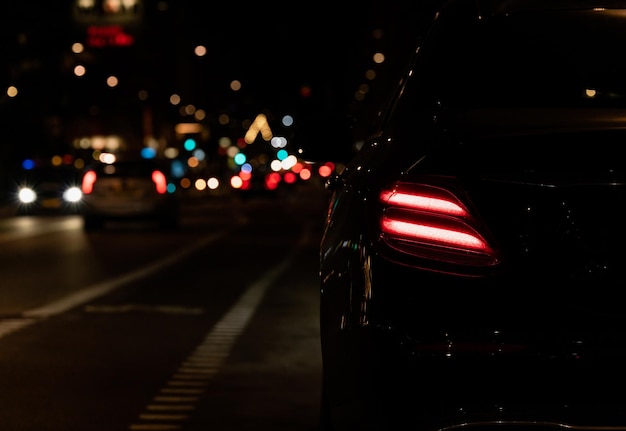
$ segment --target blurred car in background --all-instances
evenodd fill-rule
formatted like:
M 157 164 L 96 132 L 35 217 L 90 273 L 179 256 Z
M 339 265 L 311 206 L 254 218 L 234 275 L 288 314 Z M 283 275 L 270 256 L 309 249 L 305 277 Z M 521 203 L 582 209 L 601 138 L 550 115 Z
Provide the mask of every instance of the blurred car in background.
M 558 430 L 626 430 L 626 310 L 622 299 L 626 276 L 626 163 L 623 155 L 626 132 L 626 2 L 562 1 L 450 1 L 441 9 L 411 57 L 410 64 L 374 125 L 376 130 L 345 168 L 328 180 L 329 203 L 320 250 L 320 326 L 323 368 L 321 430 Z M 303 139 L 302 155 L 310 160 L 330 160 L 336 148 L 351 148 L 353 142 L 337 140 L 337 122 L 316 124 L 315 139 Z
M 72 166 L 64 165 L 57 166 L 48 164 L 42 165 L 33 165 L 21 170 L 17 180 L 14 201 L 17 215 L 76 214 L 80 212 L 82 201 L 82 194 L 80 186 L 80 171 Z
M 155 159 L 115 157 L 112 156 L 109 162 L 101 162 L 85 170 L 82 180 L 82 190 L 84 201 L 82 212 L 85 230 L 102 229 L 107 221 L 139 221 L 156 222 L 161 228 L 176 228 L 179 222 L 180 203 L 178 194 L 175 188 L 171 188 L 169 181 L 169 170 L 167 162 Z

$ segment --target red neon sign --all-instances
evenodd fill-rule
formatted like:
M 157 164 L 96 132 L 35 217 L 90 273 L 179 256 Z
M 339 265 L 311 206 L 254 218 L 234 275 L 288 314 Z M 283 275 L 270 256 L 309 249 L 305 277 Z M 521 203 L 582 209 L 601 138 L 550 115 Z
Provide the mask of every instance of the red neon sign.
M 125 47 L 133 45 L 135 41 L 135 38 L 127 33 L 125 33 L 121 25 L 99 26 L 92 25 L 87 28 L 87 45 L 93 47 Z

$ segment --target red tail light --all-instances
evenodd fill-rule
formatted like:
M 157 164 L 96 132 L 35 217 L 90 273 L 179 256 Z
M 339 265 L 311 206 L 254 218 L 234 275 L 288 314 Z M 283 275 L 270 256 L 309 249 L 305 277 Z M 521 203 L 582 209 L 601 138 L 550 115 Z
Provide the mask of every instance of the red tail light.
M 165 176 L 161 171 L 156 170 L 152 172 L 152 181 L 155 183 L 156 189 L 159 194 L 163 194 L 167 193 L 167 180 Z
M 488 268 L 499 263 L 499 257 L 487 237 L 486 229 L 482 225 L 471 213 L 463 201 L 450 190 L 439 186 L 410 183 L 398 183 L 391 189 L 382 191 L 379 197 L 383 207 L 380 223 L 382 240 L 396 253 L 393 259 L 399 259 L 408 264 L 434 270 L 472 275 L 477 268 Z
M 93 187 L 97 177 L 96 172 L 90 170 L 85 173 L 82 179 L 81 189 L 84 195 L 85 194 L 89 194 L 93 191 Z

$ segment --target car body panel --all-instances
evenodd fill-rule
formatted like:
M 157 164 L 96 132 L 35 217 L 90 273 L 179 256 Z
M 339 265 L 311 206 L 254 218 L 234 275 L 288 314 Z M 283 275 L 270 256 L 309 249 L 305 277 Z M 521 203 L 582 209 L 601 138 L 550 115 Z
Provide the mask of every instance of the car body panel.
M 180 198 L 176 192 L 157 192 L 151 176 L 155 169 L 167 173 L 166 166 L 151 159 L 121 160 L 109 165 L 103 164 L 87 170 L 85 176 L 91 171 L 97 172 L 97 178 L 93 184 L 93 189 L 84 194 L 84 208 L 82 212 L 86 228 L 91 229 L 101 227 L 105 221 L 155 221 L 164 227 L 175 227 L 178 223 L 180 207 Z
M 470 11 L 478 3 L 453 1 L 442 11 L 398 85 L 395 95 L 381 115 L 378 129 L 344 170 L 327 183 L 330 198 L 320 251 L 320 320 L 323 366 L 322 430 L 361 430 L 486 428 L 553 428 L 626 429 L 626 395 L 619 389 L 626 384 L 626 314 L 621 299 L 626 278 L 626 164 L 622 155 L 626 137 L 624 81 L 614 79 L 613 71 L 594 75 L 594 63 L 571 69 L 571 60 L 554 70 L 548 52 L 575 45 L 590 57 L 570 57 L 598 59 L 626 42 L 626 2 L 619 11 L 597 8 L 537 11 L 537 2 L 518 2 L 507 12 L 505 1 L 488 17 Z M 436 231 L 458 225 L 485 238 L 490 260 L 476 259 L 469 251 L 385 232 L 381 220 L 398 216 L 418 220 Z M 432 208 L 395 207 L 380 196 L 401 192 L 408 185 L 416 190 L 428 187 L 438 196 L 453 196 L 470 215 L 432 215 Z M 505 34 L 495 45 L 505 53 L 504 64 L 476 56 L 476 72 L 451 65 L 470 64 L 476 49 L 467 52 L 455 45 L 461 39 L 473 45 L 475 36 L 482 41 Z M 598 40 L 605 45 L 587 43 L 600 21 L 606 25 Z M 494 70 L 484 65 L 506 66 L 523 59 L 524 69 Z M 531 42 L 528 46 L 506 45 L 509 36 Z M 624 61 L 614 61 L 615 70 L 624 70 Z M 550 28 L 551 22 L 571 25 Z
M 80 171 L 70 165 L 38 165 L 28 169 L 22 169 L 15 183 L 15 202 L 17 215 L 53 215 L 76 214 L 81 212 L 82 198 L 79 193 L 80 185 Z M 20 196 L 26 189 L 34 200 L 26 203 Z M 67 198 L 66 193 L 73 188 L 75 192 L 76 200 Z

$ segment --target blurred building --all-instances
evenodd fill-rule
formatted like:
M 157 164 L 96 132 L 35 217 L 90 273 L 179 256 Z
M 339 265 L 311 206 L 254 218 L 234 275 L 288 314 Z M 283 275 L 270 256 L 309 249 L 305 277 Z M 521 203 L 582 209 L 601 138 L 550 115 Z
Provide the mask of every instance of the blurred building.
M 406 5 L 370 1 L 342 9 L 330 2 L 312 2 L 296 8 L 280 2 L 228 3 L 211 12 L 205 3 L 189 0 L 10 0 L 0 3 L 0 41 L 3 55 L 0 65 L 0 173 L 24 157 L 45 156 L 67 152 L 84 153 L 109 145 L 136 148 L 149 144 L 159 151 L 182 144 L 190 135 L 209 150 L 217 148 L 217 140 L 226 135 L 235 143 L 259 113 L 265 114 L 270 122 L 289 114 L 298 121 L 302 116 L 350 111 L 367 123 L 395 80 L 397 68 L 403 64 L 406 48 L 413 44 L 414 28 L 397 23 L 415 23 Z
M 137 0 L 64 0 L 56 2 L 39 1 L 3 3 L 3 52 L 1 84 L 6 89 L 0 97 L 1 130 L 12 139 L 5 142 L 2 152 L 17 156 L 61 152 L 73 148 L 76 138 L 83 136 L 119 134 L 124 137 L 129 146 L 141 146 L 145 136 L 154 134 L 155 120 L 152 115 L 165 117 L 172 108 L 169 97 L 176 92 L 184 64 L 177 59 L 178 41 L 174 32 L 181 13 L 166 2 Z

